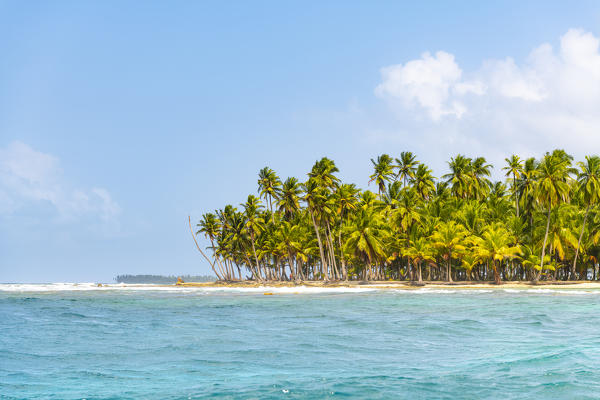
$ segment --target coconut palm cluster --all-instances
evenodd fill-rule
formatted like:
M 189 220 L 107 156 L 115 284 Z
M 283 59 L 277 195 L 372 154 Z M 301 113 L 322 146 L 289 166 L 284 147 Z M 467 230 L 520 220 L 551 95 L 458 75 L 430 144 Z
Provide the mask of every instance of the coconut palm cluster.
M 362 190 L 355 185 L 341 182 L 337 175 L 338 169 L 332 160 L 323 158 L 315 163 L 304 182 L 292 177 L 282 181 L 272 169 L 266 167 L 259 171 L 257 195 L 251 195 L 239 206 L 227 205 L 223 208 L 203 215 L 194 234 L 206 237 L 209 247 L 198 247 L 220 280 L 293 281 L 317 280 L 330 281 L 359 280 L 461 281 L 568 280 L 597 280 L 600 248 L 600 157 L 590 156 L 577 163 L 563 149 L 547 153 L 540 159 L 511 156 L 501 168 L 506 177 L 506 182 L 492 182 L 490 166 L 483 157 L 471 158 L 459 154 L 448 162 L 449 173 L 437 179 L 430 168 L 409 152 L 403 152 L 398 159 L 384 153 L 372 161 L 373 171 L 368 184 L 377 191 Z

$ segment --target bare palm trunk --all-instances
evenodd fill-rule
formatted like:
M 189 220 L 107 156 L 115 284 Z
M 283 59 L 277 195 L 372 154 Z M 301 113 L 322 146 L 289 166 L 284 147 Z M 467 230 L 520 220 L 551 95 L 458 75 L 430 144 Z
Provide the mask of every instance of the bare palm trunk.
M 570 278 L 571 280 L 575 279 L 576 267 L 577 260 L 581 242 L 582 240 L 582 236 L 583 236 L 586 223 L 590 206 L 588 205 L 586 209 L 582 227 L 580 233 L 577 246 L 576 252 L 571 270 L 571 274 Z
M 418 278 L 418 283 L 422 283 L 422 272 L 421 263 L 420 260 L 417 264 Z

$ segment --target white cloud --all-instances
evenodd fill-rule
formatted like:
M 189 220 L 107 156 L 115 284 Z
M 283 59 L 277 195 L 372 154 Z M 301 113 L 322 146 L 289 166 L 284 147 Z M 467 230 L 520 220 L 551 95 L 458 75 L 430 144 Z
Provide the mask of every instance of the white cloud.
M 113 221 L 120 212 L 120 207 L 111 197 L 108 191 L 102 188 L 93 188 L 89 190 L 72 188 L 64 178 L 60 167 L 58 158 L 35 150 L 21 142 L 16 141 L 11 143 L 5 148 L 0 148 L 0 215 L 6 215 L 11 214 L 23 208 L 48 204 L 54 209 L 58 217 L 63 220 L 75 220 L 82 217 L 94 216 L 105 222 Z
M 448 115 L 460 118 L 466 110 L 459 98 L 453 98 L 453 93 L 463 95 L 468 93 L 483 94 L 485 89 L 480 82 L 467 82 L 461 81 L 462 72 L 455 60 L 453 55 L 439 50 L 434 57 L 428 52 L 422 54 L 420 59 L 410 61 L 406 63 L 382 68 L 381 72 L 383 81 L 375 90 L 378 96 L 392 100 L 397 99 L 401 100 L 403 106 L 412 107 L 417 105 L 427 110 L 432 120 L 438 120 L 442 117 Z
M 434 56 L 424 52 L 421 58 L 381 69 L 382 82 L 375 89 L 376 95 L 386 100 L 404 125 L 418 124 L 423 133 L 418 140 L 430 140 L 432 146 L 447 143 L 471 143 L 471 148 L 489 148 L 492 144 L 494 151 L 505 154 L 514 152 L 537 153 L 559 147 L 569 150 L 579 156 L 597 151 L 600 141 L 600 39 L 591 33 L 572 28 L 562 36 L 557 50 L 547 43 L 534 48 L 522 63 L 510 57 L 496 60 L 483 60 L 479 69 L 463 72 L 452 54 L 440 51 Z M 420 114 L 430 121 L 430 125 L 424 127 Z

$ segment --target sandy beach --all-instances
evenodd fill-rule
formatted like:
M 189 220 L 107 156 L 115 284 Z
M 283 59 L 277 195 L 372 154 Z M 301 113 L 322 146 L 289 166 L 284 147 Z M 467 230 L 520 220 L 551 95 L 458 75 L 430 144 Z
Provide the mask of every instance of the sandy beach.
M 535 288 L 554 289 L 600 289 L 600 282 L 592 281 L 544 281 L 535 283 L 531 282 L 506 282 L 498 286 L 492 282 L 456 282 L 452 283 L 442 282 L 424 282 L 420 284 L 404 281 L 375 281 L 369 282 L 359 281 L 337 282 L 305 281 L 297 283 L 292 282 L 269 281 L 260 283 L 254 281 L 220 282 L 188 282 L 176 284 L 175 286 L 186 287 L 225 288 L 223 287 L 240 288 L 298 287 L 333 288 L 348 288 L 397 289 L 412 290 L 426 288 L 440 288 L 463 289 L 467 290 L 472 289 L 531 289 Z

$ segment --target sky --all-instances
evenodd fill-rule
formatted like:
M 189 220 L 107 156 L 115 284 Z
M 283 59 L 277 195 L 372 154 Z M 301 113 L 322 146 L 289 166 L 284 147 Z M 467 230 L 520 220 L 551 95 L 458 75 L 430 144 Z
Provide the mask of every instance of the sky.
M 210 274 L 210 268 L 195 248 L 186 221 L 228 204 L 238 205 L 257 190 L 257 171 L 268 165 L 283 179 L 292 175 L 304 180 L 314 161 L 324 156 L 334 159 L 343 180 L 367 189 L 372 159 L 385 152 L 396 157 L 403 151 L 412 151 L 439 176 L 447 173 L 447 161 L 454 155 L 483 156 L 495 165 L 494 178 L 502 179 L 503 159 L 512 154 L 537 157 L 555 148 L 563 148 L 578 159 L 600 148 L 600 3 L 596 1 L 454 1 L 375 2 L 341 1 L 165 2 L 113 1 L 0 1 L 0 282 L 111 282 L 117 274 Z

